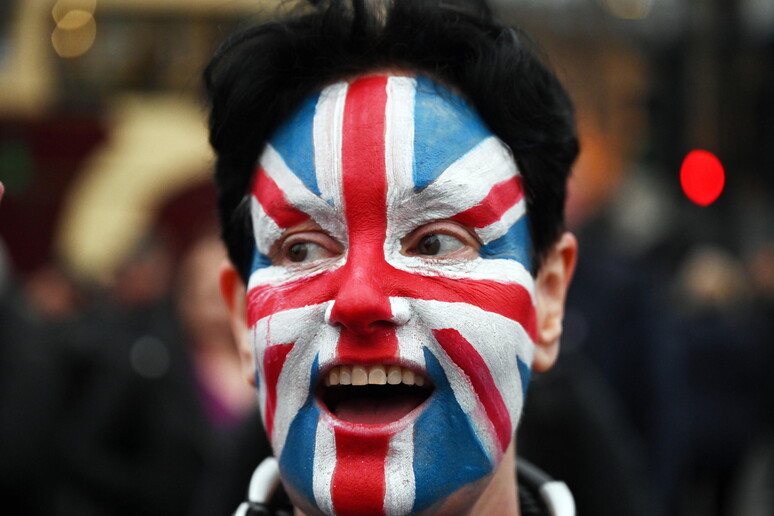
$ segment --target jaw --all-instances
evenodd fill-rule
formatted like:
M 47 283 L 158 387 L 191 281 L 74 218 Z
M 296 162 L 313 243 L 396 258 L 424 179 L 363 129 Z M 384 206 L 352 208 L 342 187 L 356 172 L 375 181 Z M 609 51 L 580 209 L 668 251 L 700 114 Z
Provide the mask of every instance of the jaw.
M 518 500 L 518 488 L 515 471 L 515 438 L 494 472 L 479 479 L 465 485 L 450 495 L 415 516 L 470 516 L 482 514 L 494 514 L 504 516 L 517 516 L 521 515 Z
M 470 516 L 480 514 L 496 514 L 504 516 L 519 516 L 518 491 L 515 473 L 513 443 L 506 456 L 496 471 L 491 474 L 463 486 L 455 492 L 424 510 L 415 514 L 415 516 Z M 283 482 L 287 493 L 295 509 L 294 516 L 330 516 L 315 506 L 313 502 L 302 495 L 287 483 Z
M 457 398 L 441 365 L 432 353 L 426 351 L 424 367 L 409 369 L 415 374 L 414 385 L 381 383 L 378 367 L 374 384 L 362 381 L 363 371 L 352 374 L 352 364 L 333 364 L 325 367 L 317 374 L 313 395 L 297 417 L 279 458 L 283 480 L 294 493 L 294 502 L 308 514 L 330 514 L 358 507 L 357 514 L 366 515 L 384 514 L 384 505 L 390 504 L 388 512 L 396 514 L 464 515 L 487 485 L 501 459 L 487 451 L 484 436 L 479 435 Z M 334 375 L 343 371 L 345 386 Z M 418 373 L 424 385 L 416 386 Z

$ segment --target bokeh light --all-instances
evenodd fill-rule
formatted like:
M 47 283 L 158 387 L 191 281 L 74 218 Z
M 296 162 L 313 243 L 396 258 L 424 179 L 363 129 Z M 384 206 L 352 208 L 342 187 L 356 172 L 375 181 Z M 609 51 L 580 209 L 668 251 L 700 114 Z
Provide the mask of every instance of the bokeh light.
M 599 0 L 599 2 L 609 13 L 618 18 L 632 20 L 637 20 L 647 18 L 651 12 L 653 5 L 653 0 Z
M 93 15 L 97 0 L 61 0 L 54 5 L 52 12 L 52 17 L 57 24 L 51 36 L 52 46 L 59 56 L 65 58 L 73 58 L 83 55 L 91 48 L 96 38 L 96 22 Z
M 78 10 L 93 14 L 96 8 L 97 0 L 58 0 L 52 8 L 51 14 L 55 22 L 59 24 L 68 13 L 74 10 Z
M 680 181 L 684 193 L 691 201 L 701 206 L 707 206 L 713 203 L 722 193 L 725 183 L 725 171 L 719 159 L 710 152 L 703 150 L 692 150 L 685 158 L 681 166 Z

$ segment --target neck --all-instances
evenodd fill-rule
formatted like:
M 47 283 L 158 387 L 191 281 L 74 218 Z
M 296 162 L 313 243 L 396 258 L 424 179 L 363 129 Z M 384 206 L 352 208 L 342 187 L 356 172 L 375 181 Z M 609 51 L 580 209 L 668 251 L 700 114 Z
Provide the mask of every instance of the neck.
M 470 512 L 471 515 L 484 514 L 494 514 L 508 516 L 520 516 L 518 497 L 518 489 L 515 470 L 515 445 L 513 440 L 505 453 L 503 460 L 489 484 Z

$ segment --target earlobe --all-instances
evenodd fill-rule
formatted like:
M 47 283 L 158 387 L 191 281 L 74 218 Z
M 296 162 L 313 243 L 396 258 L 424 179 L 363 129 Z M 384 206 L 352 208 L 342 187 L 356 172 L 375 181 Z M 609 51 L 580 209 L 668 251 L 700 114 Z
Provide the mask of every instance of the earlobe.
M 251 385 L 255 385 L 254 361 L 248 335 L 248 329 L 246 307 L 246 289 L 241 277 L 234 267 L 228 260 L 223 260 L 220 271 L 220 281 L 221 293 L 229 311 L 231 328 L 238 346 L 244 374 Z
M 573 234 L 565 232 L 551 249 L 541 265 L 536 281 L 536 288 L 537 336 L 535 357 L 533 367 L 536 372 L 543 372 L 549 369 L 555 362 L 558 356 L 566 296 L 575 267 L 577 256 L 577 240 Z

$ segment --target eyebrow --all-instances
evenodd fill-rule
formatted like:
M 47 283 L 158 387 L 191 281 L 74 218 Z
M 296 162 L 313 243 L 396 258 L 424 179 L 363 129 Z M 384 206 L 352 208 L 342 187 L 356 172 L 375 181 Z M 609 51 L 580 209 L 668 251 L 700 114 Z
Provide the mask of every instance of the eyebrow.
M 473 228 L 482 228 L 490 225 L 500 220 L 505 212 L 522 200 L 524 196 L 521 178 L 521 176 L 515 176 L 496 184 L 495 184 L 485 198 L 478 204 L 450 218 L 455 221 Z
M 256 198 L 267 215 L 276 222 L 279 227 L 283 229 L 287 229 L 300 224 L 310 219 L 310 215 L 296 208 L 289 203 L 284 194 L 277 184 L 266 172 L 263 167 L 259 167 L 256 174 L 255 185 L 253 189 L 253 194 Z

